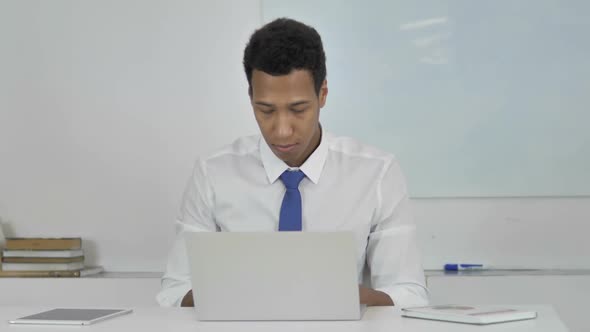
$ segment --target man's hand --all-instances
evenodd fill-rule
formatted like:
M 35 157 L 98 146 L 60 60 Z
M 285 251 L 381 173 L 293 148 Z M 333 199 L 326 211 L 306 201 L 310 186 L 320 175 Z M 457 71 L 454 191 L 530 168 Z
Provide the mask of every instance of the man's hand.
M 192 291 L 191 289 L 183 298 L 181 302 L 181 307 L 194 307 L 194 302 L 193 298 Z
M 386 293 L 369 288 L 365 287 L 359 285 L 359 293 L 360 303 L 369 306 L 393 306 L 394 304 L 391 298 Z M 191 300 L 192 303 L 192 297 Z

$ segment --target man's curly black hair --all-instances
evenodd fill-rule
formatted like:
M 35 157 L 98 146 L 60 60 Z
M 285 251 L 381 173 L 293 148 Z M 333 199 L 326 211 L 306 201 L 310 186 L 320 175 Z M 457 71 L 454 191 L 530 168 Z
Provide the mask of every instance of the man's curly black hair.
M 286 75 L 293 70 L 309 70 L 313 76 L 315 90 L 318 95 L 322 84 L 326 77 L 326 59 L 320 35 L 314 28 L 297 21 L 286 18 L 279 18 L 265 25 L 253 33 L 244 51 L 243 63 L 249 85 L 249 91 L 252 95 L 252 73 L 254 69 L 262 71 L 273 76 Z

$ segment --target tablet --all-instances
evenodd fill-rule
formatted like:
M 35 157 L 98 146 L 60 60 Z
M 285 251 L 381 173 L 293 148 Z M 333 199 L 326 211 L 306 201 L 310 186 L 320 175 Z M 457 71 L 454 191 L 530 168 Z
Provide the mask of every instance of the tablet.
M 402 316 L 407 317 L 463 323 L 482 325 L 522 320 L 537 318 L 537 314 L 535 311 L 520 309 L 510 308 L 502 306 L 486 305 L 477 305 L 479 306 L 450 304 L 448 305 L 440 305 L 402 309 Z
M 46 311 L 32 315 L 23 317 L 8 322 L 11 324 L 40 324 L 63 325 L 88 325 L 107 319 L 132 312 L 132 309 L 80 309 L 58 308 L 52 310 Z

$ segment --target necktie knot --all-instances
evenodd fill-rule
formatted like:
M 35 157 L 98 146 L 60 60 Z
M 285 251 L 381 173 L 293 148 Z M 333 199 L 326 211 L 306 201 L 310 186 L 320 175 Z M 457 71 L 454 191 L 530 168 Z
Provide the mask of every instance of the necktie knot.
M 281 180 L 284 184 L 287 189 L 298 189 L 299 184 L 305 176 L 305 175 L 301 170 L 295 171 L 290 171 L 286 170 L 288 171 L 283 172 L 280 177 Z

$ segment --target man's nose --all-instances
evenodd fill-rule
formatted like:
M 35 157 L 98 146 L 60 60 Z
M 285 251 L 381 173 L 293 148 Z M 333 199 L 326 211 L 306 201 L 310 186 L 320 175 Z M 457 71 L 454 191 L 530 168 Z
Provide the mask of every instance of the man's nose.
M 275 134 L 279 137 L 283 138 L 290 137 L 293 133 L 293 126 L 291 114 L 289 112 L 279 111 L 275 123 Z

